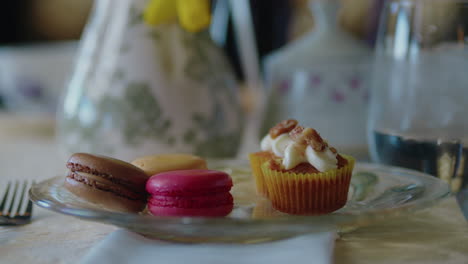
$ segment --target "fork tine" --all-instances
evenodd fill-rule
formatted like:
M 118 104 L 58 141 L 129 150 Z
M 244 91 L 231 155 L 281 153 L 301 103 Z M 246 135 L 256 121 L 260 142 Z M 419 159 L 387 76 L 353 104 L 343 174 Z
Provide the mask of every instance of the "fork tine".
M 6 213 L 5 216 L 9 216 L 12 212 L 14 207 L 14 204 L 16 200 L 17 191 L 19 188 L 19 182 L 17 181 L 15 181 L 15 185 L 13 191 L 13 193 L 9 209 Z
M 30 200 L 29 199 L 27 206 L 27 207 L 23 215 L 23 216 L 28 217 L 32 215 L 33 207 L 33 202 Z
M 9 181 L 7 185 L 7 187 L 5 193 L 5 194 L 0 205 L 0 216 L 3 215 L 3 211 L 5 207 L 8 197 L 10 190 L 11 185 L 11 181 Z
M 28 217 L 32 215 L 33 208 L 33 204 L 32 200 L 29 199 L 29 195 L 27 195 L 28 199 L 29 200 L 25 211 L 23 215 Z M 33 186 L 35 183 L 35 181 L 33 181 L 32 184 Z
M 20 215 L 24 199 L 25 193 L 27 187 L 27 183 L 26 179 L 23 183 L 23 187 L 19 198 L 19 201 L 15 215 L 16 216 Z

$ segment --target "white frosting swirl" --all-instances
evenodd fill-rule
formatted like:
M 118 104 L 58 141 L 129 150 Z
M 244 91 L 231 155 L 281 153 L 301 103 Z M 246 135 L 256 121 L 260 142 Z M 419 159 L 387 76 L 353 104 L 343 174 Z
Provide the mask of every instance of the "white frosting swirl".
M 337 167 L 337 154 L 332 152 L 327 146 L 324 151 L 320 152 L 316 151 L 310 146 L 309 145 L 306 149 L 306 155 L 308 162 L 312 165 L 318 170 L 322 172 L 332 169 L 336 169 Z
M 283 133 L 274 139 L 268 134 L 261 140 L 261 151 L 272 151 L 277 156 L 283 158 L 282 163 L 286 170 L 292 169 L 301 163 L 308 162 L 322 173 L 328 170 L 337 168 L 337 154 L 332 152 L 327 146 L 322 152 L 315 151 L 311 146 L 302 145 L 297 143 L 292 140 L 288 133 Z
M 295 167 L 301 163 L 306 162 L 308 161 L 306 156 L 304 155 L 304 151 L 305 147 L 298 144 L 290 144 L 285 150 L 285 156 L 283 160 L 283 165 L 287 170 L 291 169 Z
M 262 151 L 270 151 L 272 150 L 272 146 L 273 140 L 269 134 L 267 134 L 261 141 L 260 146 Z
M 282 134 L 273 140 L 272 146 L 272 150 L 275 155 L 283 158 L 285 155 L 285 151 L 287 147 L 293 143 L 292 139 L 290 138 L 288 134 L 284 133 L 286 134 Z

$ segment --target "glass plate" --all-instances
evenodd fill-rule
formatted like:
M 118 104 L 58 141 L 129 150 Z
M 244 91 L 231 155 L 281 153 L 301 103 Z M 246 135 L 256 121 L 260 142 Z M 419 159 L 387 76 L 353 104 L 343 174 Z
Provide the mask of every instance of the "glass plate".
M 181 218 L 157 217 L 149 215 L 144 212 L 138 214 L 124 213 L 107 209 L 85 201 L 74 195 L 63 187 L 64 176 L 49 179 L 35 185 L 30 189 L 30 197 L 39 206 L 61 213 L 87 220 L 115 225 L 154 238 L 185 242 L 232 242 L 253 243 L 284 238 L 306 233 L 334 230 L 342 231 L 356 228 L 392 216 L 396 216 L 430 206 L 450 193 L 448 185 L 436 177 L 410 170 L 374 164 L 357 163 L 352 177 L 348 201 L 345 207 L 330 214 L 315 216 L 295 216 L 282 213 L 272 208 L 268 200 L 256 195 L 254 182 L 247 161 L 210 161 L 208 167 L 228 172 L 233 178 L 234 186 L 231 192 L 234 196 L 235 208 L 229 216 L 222 218 L 197 218 L 185 217 Z

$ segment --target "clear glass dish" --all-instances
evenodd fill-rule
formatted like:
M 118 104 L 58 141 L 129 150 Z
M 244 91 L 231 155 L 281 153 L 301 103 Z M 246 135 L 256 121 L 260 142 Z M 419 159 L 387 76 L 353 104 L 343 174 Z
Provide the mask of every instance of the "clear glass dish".
M 155 217 L 143 212 L 136 214 L 118 212 L 86 202 L 63 188 L 64 176 L 48 179 L 33 186 L 30 191 L 30 197 L 37 205 L 60 213 L 77 217 L 82 219 L 115 225 L 154 238 L 184 242 L 233 242 L 252 243 L 285 238 L 301 234 L 333 230 L 344 231 L 373 223 L 377 221 L 428 207 L 450 194 L 448 185 L 436 177 L 410 170 L 374 164 L 358 163 L 354 171 L 347 204 L 339 210 L 327 215 L 309 216 L 295 216 L 282 213 L 272 208 L 268 200 L 257 195 L 249 166 L 246 161 L 213 161 L 209 163 L 210 168 L 226 171 L 232 175 L 234 186 L 231 192 L 234 197 L 235 207 L 231 214 L 223 218 L 184 218 Z

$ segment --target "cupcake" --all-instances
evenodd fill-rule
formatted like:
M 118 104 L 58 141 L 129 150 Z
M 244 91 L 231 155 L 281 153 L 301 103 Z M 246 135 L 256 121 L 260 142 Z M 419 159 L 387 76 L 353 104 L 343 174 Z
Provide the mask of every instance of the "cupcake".
M 278 148 L 273 148 L 272 144 L 273 138 L 276 139 L 282 134 L 286 134 L 293 129 L 298 125 L 297 121 L 292 119 L 283 121 L 276 126 L 270 129 L 269 133 L 261 142 L 261 151 L 249 154 L 249 159 L 252 170 L 255 180 L 257 192 L 262 195 L 268 196 L 268 189 L 265 182 L 263 173 L 261 168 L 262 164 L 274 158 L 276 153 L 277 157 L 278 156 L 282 155 Z
M 257 193 L 266 196 L 268 196 L 268 190 L 264 180 L 263 171 L 262 173 L 261 165 L 267 161 L 269 161 L 273 156 L 271 152 L 266 151 L 262 151 L 260 152 L 250 153 L 249 155 L 249 159 L 255 181 Z
M 274 209 L 271 204 L 271 201 L 267 199 L 259 199 L 256 203 L 252 210 L 252 214 L 251 215 L 253 219 L 272 218 L 284 216 L 286 214 L 279 212 L 280 211 Z
M 261 142 L 262 151 L 250 155 L 252 167 L 257 182 L 261 183 L 259 190 L 266 189 L 263 193 L 270 199 L 274 208 L 280 211 L 291 214 L 323 214 L 332 212 L 344 206 L 346 202 L 352 172 L 354 165 L 354 159 L 349 156 L 340 154 L 324 140 L 316 130 L 299 126 L 296 120 L 285 120 L 271 129 Z M 260 166 L 260 172 L 257 171 Z

